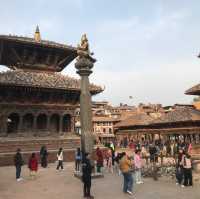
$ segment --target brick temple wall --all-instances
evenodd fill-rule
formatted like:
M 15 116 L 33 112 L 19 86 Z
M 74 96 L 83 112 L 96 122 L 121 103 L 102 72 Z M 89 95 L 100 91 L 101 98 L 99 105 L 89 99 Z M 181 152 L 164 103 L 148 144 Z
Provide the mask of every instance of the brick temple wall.
M 0 166 L 6 166 L 13 165 L 13 158 L 15 153 L 0 153 Z M 70 150 L 64 150 L 63 156 L 64 154 L 64 160 L 65 162 L 69 162 L 74 161 L 74 157 L 75 151 L 77 149 L 74 149 Z M 56 153 L 57 155 L 57 150 L 55 151 L 50 150 L 49 152 L 48 150 L 49 155 L 48 156 L 48 162 L 51 163 L 55 162 L 57 160 Z M 26 165 L 28 162 L 28 160 L 32 152 L 33 151 L 28 151 L 30 152 L 26 152 L 22 153 L 23 159 Z M 36 154 L 38 158 L 38 160 L 40 160 L 39 157 L 39 151 L 36 151 Z
M 49 154 L 48 158 L 48 162 L 55 162 L 57 158 L 56 155 L 58 151 L 59 148 L 62 147 L 64 152 L 64 161 L 74 161 L 74 157 L 75 151 L 77 147 L 80 147 L 80 138 L 78 137 L 73 137 L 75 138 L 53 139 L 52 138 L 46 139 L 36 139 L 32 140 L 30 139 L 28 140 L 24 139 L 16 140 L 12 140 L 0 139 L 0 166 L 4 166 L 13 165 L 13 157 L 16 152 L 17 149 L 20 148 L 22 153 L 25 164 L 27 164 L 29 158 L 31 154 L 31 153 L 35 152 L 37 155 L 39 160 L 39 156 L 40 148 L 44 145 L 46 146 Z

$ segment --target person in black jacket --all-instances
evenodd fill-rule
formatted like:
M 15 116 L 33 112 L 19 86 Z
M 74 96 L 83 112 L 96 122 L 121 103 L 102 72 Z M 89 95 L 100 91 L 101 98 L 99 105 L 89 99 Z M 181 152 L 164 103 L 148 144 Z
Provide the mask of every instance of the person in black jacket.
M 17 149 L 17 151 L 14 157 L 14 162 L 16 169 L 16 179 L 17 181 L 21 181 L 23 179 L 19 176 L 21 176 L 21 168 L 23 164 L 23 158 L 22 160 L 21 150 L 19 149 Z
M 48 167 L 47 166 L 47 160 L 48 154 L 46 146 L 42 146 L 40 152 L 41 166 L 44 168 Z
M 85 199 L 86 198 L 91 198 L 89 199 L 95 198 L 90 194 L 91 184 L 91 176 L 93 167 L 92 167 L 89 157 L 89 153 L 86 153 L 85 152 L 83 161 L 82 166 L 82 179 L 84 186 L 83 190 L 84 194 Z

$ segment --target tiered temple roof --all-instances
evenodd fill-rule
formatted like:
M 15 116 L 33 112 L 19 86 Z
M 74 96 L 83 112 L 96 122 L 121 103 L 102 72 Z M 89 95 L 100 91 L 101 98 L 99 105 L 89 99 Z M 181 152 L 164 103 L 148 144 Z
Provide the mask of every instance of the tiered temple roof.
M 188 95 L 198 95 L 199 97 L 200 93 L 200 84 L 198 84 L 189 89 L 185 91 L 185 94 Z
M 67 45 L 41 39 L 39 28 L 37 26 L 35 33 L 34 38 L 25 37 L 12 35 L 0 35 L 0 65 L 4 65 L 11 69 L 10 71 L 0 73 L 0 86 L 18 86 L 25 87 L 40 88 L 65 90 L 72 90 L 80 92 L 80 80 L 72 78 L 68 76 L 62 75 L 60 72 L 72 61 L 77 57 L 77 48 Z M 96 94 L 102 92 L 103 90 L 102 88 L 93 84 L 90 84 L 90 88 L 91 94 Z
M 20 86 L 27 87 L 40 88 L 44 88 L 51 89 L 49 88 L 64 90 L 80 90 L 80 80 L 67 76 L 60 74 L 62 73 L 58 73 L 46 72 L 48 73 L 40 72 L 27 71 L 19 70 L 8 70 L 10 71 L 2 72 L 0 74 L 0 85 L 11 86 Z M 90 84 L 90 88 L 91 94 L 96 94 L 101 92 L 104 90 L 99 86 L 97 86 L 93 84 Z
M 23 37 L 8 35 L 0 35 L 0 64 L 12 69 L 27 69 L 47 71 L 59 72 L 63 70 L 67 65 L 77 57 L 77 48 L 67 45 L 61 44 L 54 42 L 45 40 L 41 40 L 40 35 L 38 28 L 37 27 L 35 34 L 35 38 Z

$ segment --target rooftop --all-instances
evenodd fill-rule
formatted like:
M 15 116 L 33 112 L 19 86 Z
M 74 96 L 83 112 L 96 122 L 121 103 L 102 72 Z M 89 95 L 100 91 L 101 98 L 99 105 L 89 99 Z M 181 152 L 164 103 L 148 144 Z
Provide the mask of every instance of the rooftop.
M 4 65 L 11 69 L 28 69 L 46 71 L 50 71 L 59 72 L 63 70 L 67 65 L 77 57 L 77 49 L 69 45 L 57 43 L 52 41 L 42 40 L 40 36 L 39 28 L 37 26 L 35 34 L 33 38 L 13 35 L 0 35 L 0 65 Z
M 156 124 L 173 123 L 181 122 L 192 121 L 200 121 L 200 111 L 196 109 L 189 106 L 176 106 L 172 111 L 167 113 L 163 115 L 159 118 L 153 121 L 152 124 Z
M 188 95 L 200 95 L 200 84 L 198 84 L 189 89 L 185 91 L 185 94 Z
M 80 80 L 64 75 L 60 73 L 52 73 L 35 72 L 31 71 L 15 70 L 8 70 L 8 71 L 0 73 L 0 86 L 4 85 L 7 86 L 19 86 L 26 87 L 43 88 L 52 89 L 71 90 L 80 90 Z M 101 92 L 104 90 L 99 86 L 97 86 L 93 84 L 90 84 L 90 88 L 91 94 L 96 94 Z
M 123 120 L 115 125 L 115 128 L 126 127 L 135 126 L 139 126 L 148 125 L 152 120 L 153 122 L 153 117 L 150 116 L 145 113 L 141 112 L 137 113 L 139 112 L 134 112 L 136 113 L 132 113 L 132 115 L 124 120 Z

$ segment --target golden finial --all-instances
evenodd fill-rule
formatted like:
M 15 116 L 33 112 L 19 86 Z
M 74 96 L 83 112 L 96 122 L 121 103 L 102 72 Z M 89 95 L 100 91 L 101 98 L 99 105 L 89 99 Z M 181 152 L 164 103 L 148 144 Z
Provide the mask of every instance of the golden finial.
M 34 33 L 34 38 L 36 42 L 40 42 L 41 40 L 40 31 L 39 30 L 39 26 L 37 24 L 35 34 Z

